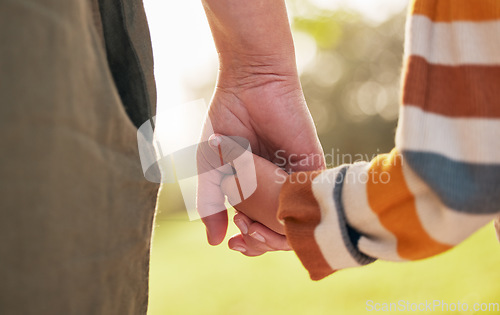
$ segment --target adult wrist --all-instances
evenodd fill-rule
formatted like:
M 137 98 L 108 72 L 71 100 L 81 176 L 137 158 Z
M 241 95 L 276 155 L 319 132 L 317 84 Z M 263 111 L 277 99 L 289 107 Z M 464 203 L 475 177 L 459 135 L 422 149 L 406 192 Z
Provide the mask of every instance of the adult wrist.
M 255 85 L 262 85 L 273 82 L 280 82 L 300 89 L 300 84 L 296 65 L 293 47 L 291 51 L 271 54 L 254 54 L 248 53 L 224 52 L 219 52 L 219 70 L 217 86 L 222 88 L 241 87 L 251 87 Z

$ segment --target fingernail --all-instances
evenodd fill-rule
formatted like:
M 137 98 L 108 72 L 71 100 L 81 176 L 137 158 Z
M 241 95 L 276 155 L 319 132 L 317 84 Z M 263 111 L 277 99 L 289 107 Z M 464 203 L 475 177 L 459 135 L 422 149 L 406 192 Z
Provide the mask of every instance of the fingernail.
M 237 251 L 238 251 L 242 253 L 246 252 L 246 248 L 238 246 L 236 246 L 231 249 Z
M 235 223 L 236 225 L 240 230 L 242 234 L 247 234 L 248 232 L 248 228 L 246 224 L 243 220 L 235 220 Z
M 222 140 L 222 139 L 219 135 L 215 134 L 213 134 L 209 137 L 209 141 L 208 139 L 210 145 L 215 148 L 218 147 Z
M 266 241 L 264 237 L 260 234 L 256 232 L 252 232 L 254 233 L 250 234 L 251 237 L 263 243 L 267 242 Z

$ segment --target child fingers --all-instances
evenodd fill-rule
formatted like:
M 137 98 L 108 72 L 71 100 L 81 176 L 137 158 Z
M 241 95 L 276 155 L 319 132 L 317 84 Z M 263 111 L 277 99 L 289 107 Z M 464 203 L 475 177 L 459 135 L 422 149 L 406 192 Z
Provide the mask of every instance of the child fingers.
M 230 249 L 241 252 L 243 255 L 251 257 L 259 256 L 267 252 L 268 250 L 263 249 L 259 249 L 251 246 L 245 242 L 244 235 L 240 234 L 238 234 L 231 237 L 228 242 L 228 245 Z
M 286 251 L 292 249 L 289 244 L 285 235 L 282 235 L 273 231 L 260 223 L 254 221 L 248 228 L 248 235 L 256 241 L 266 245 L 266 246 L 272 250 L 282 250 Z M 261 247 L 255 246 L 258 248 L 263 248 Z
M 240 212 L 236 212 L 235 217 L 234 215 L 233 220 L 235 224 L 239 229 L 241 233 L 245 235 L 248 234 L 248 228 L 253 222 L 249 217 Z
M 255 250 L 264 252 L 272 251 L 276 250 L 272 248 L 265 242 L 262 242 L 262 240 L 255 238 L 255 235 L 248 234 L 246 235 L 242 235 L 243 239 L 245 242 L 248 248 L 254 249 Z
M 270 229 L 262 224 L 254 221 L 244 214 L 240 212 L 237 212 L 233 219 L 234 223 L 240 230 L 241 234 L 247 235 L 253 239 L 246 242 L 261 249 L 265 248 L 269 250 L 292 250 L 287 241 L 286 236 L 275 232 Z M 264 243 L 266 247 L 259 246 L 259 243 Z

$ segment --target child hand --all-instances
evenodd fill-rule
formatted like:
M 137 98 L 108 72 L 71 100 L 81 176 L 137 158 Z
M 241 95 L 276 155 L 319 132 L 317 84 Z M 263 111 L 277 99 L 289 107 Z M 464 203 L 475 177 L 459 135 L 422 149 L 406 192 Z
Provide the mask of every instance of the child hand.
M 288 175 L 287 173 L 269 161 L 256 155 L 246 154 L 247 158 L 241 159 L 237 166 L 237 175 L 226 175 L 221 182 L 221 189 L 228 198 L 229 203 L 235 207 L 238 211 L 234 218 L 236 224 L 243 233 L 233 236 L 229 241 L 229 247 L 239 251 L 248 256 L 257 256 L 269 251 L 291 249 L 287 242 L 282 224 L 277 219 L 276 215 L 278 208 L 281 187 Z M 229 137 L 218 136 L 218 148 L 223 160 L 227 163 L 242 155 L 242 148 Z M 256 184 L 254 193 L 243 201 L 240 185 L 247 186 L 256 179 Z
M 284 226 L 277 220 L 277 212 L 279 204 L 279 196 L 282 185 L 288 176 L 286 172 L 269 161 L 259 156 L 253 155 L 253 159 L 254 167 L 240 167 L 236 175 L 228 175 L 223 178 L 221 185 L 222 190 L 227 197 L 229 202 L 237 210 L 245 214 L 250 219 L 261 223 L 279 234 L 284 234 Z M 249 197 L 241 202 L 240 194 L 238 190 L 238 186 L 234 184 L 238 178 L 247 178 L 252 175 L 245 172 L 254 172 L 257 179 L 257 185 L 254 193 Z
M 234 217 L 234 221 L 242 233 L 235 235 L 229 239 L 228 244 L 229 248 L 240 252 L 247 256 L 259 256 L 269 251 L 292 250 L 285 235 L 279 234 L 260 223 L 252 220 L 247 216 L 241 212 L 238 212 Z
M 234 185 L 235 177 L 245 175 L 240 173 L 247 171 L 254 171 L 249 167 L 244 167 L 239 170 L 238 174 L 227 176 L 223 179 L 221 186 L 223 192 L 228 196 L 228 200 L 238 211 L 234 218 L 234 222 L 239 228 L 242 233 L 234 236 L 229 240 L 228 245 L 231 249 L 239 251 L 248 256 L 256 256 L 261 255 L 269 251 L 284 250 L 291 250 L 286 238 L 283 225 L 277 219 L 277 213 L 279 202 L 279 196 L 282 184 L 288 175 L 287 173 L 269 161 L 255 155 L 253 157 L 257 182 L 256 190 L 251 196 L 242 202 L 235 204 L 231 200 L 240 200 L 236 185 Z

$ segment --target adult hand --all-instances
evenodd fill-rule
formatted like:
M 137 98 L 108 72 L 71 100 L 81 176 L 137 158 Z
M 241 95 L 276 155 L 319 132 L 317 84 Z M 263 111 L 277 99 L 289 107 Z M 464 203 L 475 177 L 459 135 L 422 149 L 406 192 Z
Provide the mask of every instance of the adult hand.
M 296 68 L 294 48 L 284 0 L 202 0 L 219 56 L 219 74 L 217 84 L 209 109 L 209 116 L 214 132 L 224 135 L 245 137 L 250 143 L 253 153 L 275 163 L 289 171 L 313 170 L 323 168 L 325 164 L 320 144 L 302 92 Z M 213 245 L 219 244 L 224 239 L 227 228 L 227 213 L 219 210 L 224 209 L 224 196 L 219 185 L 225 173 L 214 171 L 208 176 L 199 176 L 197 208 L 207 229 L 208 242 Z M 271 239 L 278 241 L 282 236 L 269 230 L 267 236 L 275 235 Z M 206 141 L 210 135 L 206 131 L 201 140 Z
M 221 73 L 209 110 L 209 118 L 215 133 L 231 136 L 240 136 L 249 140 L 253 153 L 275 163 L 289 172 L 320 169 L 325 167 L 322 149 L 306 104 L 295 69 L 280 75 L 274 72 L 265 73 L 269 68 L 265 65 L 254 64 L 252 68 L 245 67 L 245 73 Z M 228 220 L 226 211 L 219 212 L 224 206 L 225 199 L 220 187 L 221 179 L 227 174 L 216 172 L 208 177 L 200 177 L 198 188 L 198 210 L 207 229 L 207 237 L 210 244 L 215 245 L 221 243 L 226 234 Z M 245 230 L 241 230 L 243 235 L 234 238 L 229 242 L 230 247 L 247 247 L 246 254 L 254 256 L 272 249 L 290 249 L 283 236 L 256 223 L 239 213 L 235 218 L 246 224 L 249 229 L 260 231 L 259 235 L 265 235 L 267 247 L 249 238 Z M 205 139 L 210 135 L 204 135 Z

